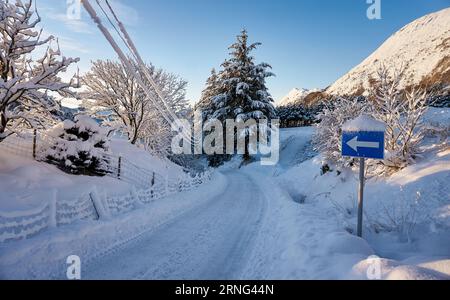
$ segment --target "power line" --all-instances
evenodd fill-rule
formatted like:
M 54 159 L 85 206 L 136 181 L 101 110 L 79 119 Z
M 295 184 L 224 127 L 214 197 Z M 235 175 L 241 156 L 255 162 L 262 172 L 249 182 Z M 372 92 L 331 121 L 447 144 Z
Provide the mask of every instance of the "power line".
M 124 36 L 120 34 L 115 26 L 114 26 L 122 40 L 136 60 L 134 63 L 140 68 L 136 69 L 130 62 L 109 31 L 104 25 L 94 9 L 89 2 L 89 0 L 81 0 L 83 5 L 93 20 L 124 64 L 124 65 L 135 77 L 139 84 L 146 94 L 149 100 L 153 102 L 156 108 L 161 114 L 166 121 L 171 125 L 173 121 L 179 129 L 182 123 L 167 104 L 158 86 L 148 72 L 135 46 L 122 23 L 120 22 L 111 6 L 107 3 L 111 12 L 118 23 L 120 30 Z M 161 107 L 153 97 L 142 77 L 141 72 L 143 73 L 152 86 L 160 100 L 164 104 L 165 109 Z M 106 12 L 97 1 L 103 12 L 111 23 L 112 22 Z M 183 131 L 182 133 L 185 138 L 189 139 L 192 138 Z

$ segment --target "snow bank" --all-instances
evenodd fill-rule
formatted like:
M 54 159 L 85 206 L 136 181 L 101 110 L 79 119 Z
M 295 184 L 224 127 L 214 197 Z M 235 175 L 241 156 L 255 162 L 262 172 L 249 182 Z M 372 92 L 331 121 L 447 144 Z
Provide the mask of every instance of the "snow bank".
M 297 268 L 306 271 L 302 273 L 293 271 L 299 278 L 368 279 L 367 272 L 372 254 L 381 256 L 382 279 L 447 279 L 450 274 L 450 188 L 448 184 L 450 180 L 450 152 L 447 141 L 443 141 L 436 137 L 427 137 L 421 147 L 424 152 L 419 162 L 387 178 L 373 178 L 368 180 L 365 191 L 365 221 L 364 237 L 368 243 L 359 240 L 348 233 L 356 231 L 358 175 L 349 169 L 339 174 L 334 171 L 322 175 L 320 171 L 322 160 L 320 156 L 297 165 L 279 174 L 275 179 L 281 189 L 292 198 L 292 203 L 297 195 L 301 195 L 304 203 L 290 208 L 297 214 L 293 232 L 297 234 L 298 256 L 308 256 L 307 252 L 313 250 L 314 254 L 309 253 L 310 259 L 302 259 L 298 257 L 292 260 L 298 262 Z M 450 109 L 439 109 L 429 111 L 424 123 L 438 121 L 442 127 L 450 123 Z M 376 126 L 362 127 L 361 119 L 346 128 L 365 130 L 382 129 Z M 316 268 L 315 264 L 321 264 L 323 272 Z M 291 218 L 292 212 L 287 213 L 287 218 Z M 440 118 L 433 118 L 437 113 Z
M 383 279 L 390 280 L 450 280 L 450 276 L 445 275 L 441 273 L 435 271 L 414 266 L 400 266 L 394 269 Z
M 168 161 L 154 157 L 144 150 L 131 145 L 125 141 L 114 139 L 112 143 L 115 151 L 122 157 L 121 171 L 120 175 L 122 180 L 118 180 L 115 175 L 100 177 L 76 176 L 64 173 L 55 166 L 45 163 L 32 160 L 30 153 L 22 153 L 20 147 L 16 147 L 15 140 L 0 145 L 0 187 L 2 191 L 0 195 L 0 243 L 13 241 L 32 237 L 56 226 L 67 225 L 80 220 L 95 220 L 99 217 L 107 217 L 129 211 L 138 207 L 140 203 L 144 204 L 165 197 L 170 194 L 177 193 L 195 188 L 209 179 L 209 172 L 192 177 L 185 173 L 182 168 Z M 98 126 L 93 120 L 81 118 L 77 126 L 86 128 Z M 31 146 L 26 139 L 18 139 L 18 145 L 27 150 Z M 52 133 L 63 129 L 64 123 L 52 129 Z M 112 159 L 111 169 L 117 167 Z
M 175 176 L 183 174 L 183 168 L 166 159 L 164 159 L 150 155 L 149 152 L 144 149 L 142 149 L 130 144 L 127 139 L 113 138 L 110 146 L 113 153 L 116 155 L 122 156 L 132 163 L 142 168 L 154 171 L 162 175 L 170 174 Z
M 439 151 L 429 158 L 430 160 L 408 168 L 388 179 L 369 180 L 366 186 L 365 221 L 364 235 L 369 244 L 344 231 L 354 232 L 356 224 L 357 177 L 351 173 L 344 173 L 339 176 L 334 172 L 320 175 L 321 158 L 318 157 L 291 169 L 277 178 L 279 185 L 291 194 L 295 193 L 304 195 L 305 203 L 290 208 L 298 214 L 294 227 L 298 235 L 298 245 L 306 245 L 297 249 L 304 256 L 312 248 L 320 259 L 303 259 L 298 267 L 309 271 L 294 278 L 367 279 L 365 264 L 359 265 L 360 270 L 356 272 L 353 268 L 373 254 L 383 257 L 392 258 L 396 266 L 413 266 L 417 269 L 405 268 L 394 269 L 391 264 L 382 266 L 385 279 L 448 279 L 450 264 L 450 192 L 447 184 L 450 179 L 450 152 Z M 314 266 L 321 261 L 330 263 L 323 272 L 316 273 Z M 409 260 L 412 255 L 420 255 L 424 258 L 419 262 Z M 404 230 L 411 228 L 409 239 Z M 397 225 L 391 222 L 392 217 L 396 218 Z M 377 234 L 374 230 L 388 230 Z M 386 215 L 386 211 L 390 211 L 390 216 Z M 421 198 L 416 197 L 419 191 Z M 407 223 L 401 224 L 404 219 Z
M 0 189 L 2 192 L 0 195 L 0 212 L 25 211 L 38 207 L 40 207 L 48 201 L 50 192 L 56 190 L 62 200 L 76 199 L 84 191 L 97 187 L 99 193 L 111 196 L 117 196 L 129 194 L 132 189 L 132 185 L 128 183 L 109 177 L 100 177 L 76 176 L 64 173 L 54 166 L 36 161 L 4 151 L 0 151 Z M 120 155 L 132 163 L 144 169 L 154 171 L 162 176 L 166 176 L 170 174 L 170 178 L 184 177 L 185 175 L 182 168 L 167 160 L 162 160 L 151 155 L 146 151 L 130 144 L 126 140 L 114 139 L 110 142 L 112 151 L 115 155 Z
M 356 131 L 370 131 L 383 132 L 387 129 L 385 123 L 376 120 L 372 117 L 367 115 L 362 115 L 357 118 L 349 121 L 344 124 L 342 128 L 343 131 L 355 132 Z
M 273 279 L 283 280 L 298 279 L 342 279 L 354 265 L 363 260 L 374 253 L 367 242 L 350 234 L 338 226 L 330 215 L 331 209 L 323 209 L 322 203 L 308 201 L 303 204 L 296 203 L 288 191 L 277 179 L 267 180 L 267 173 L 271 170 L 262 171 L 255 167 L 249 167 L 245 171 L 265 194 L 268 202 L 267 214 L 264 218 L 263 224 L 256 239 L 253 254 L 242 275 L 242 279 L 260 279 L 264 280 Z M 298 178 L 292 178 L 293 182 Z
M 360 279 L 364 280 L 368 278 L 384 280 L 449 280 L 450 276 L 449 273 L 436 271 L 435 267 L 429 266 L 424 267 L 420 266 L 408 265 L 402 263 L 394 260 L 379 258 L 370 258 L 360 262 L 354 266 L 351 273 L 348 277 L 348 279 Z

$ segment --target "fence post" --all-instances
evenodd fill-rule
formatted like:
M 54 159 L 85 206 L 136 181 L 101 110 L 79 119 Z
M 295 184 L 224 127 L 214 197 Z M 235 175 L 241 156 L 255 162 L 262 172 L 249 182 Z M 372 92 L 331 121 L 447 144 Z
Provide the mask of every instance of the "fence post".
M 34 129 L 33 132 L 33 159 L 36 160 L 36 156 L 37 140 L 37 129 Z
M 98 191 L 96 186 L 93 186 L 91 191 L 89 194 L 89 196 L 92 202 L 94 210 L 95 210 L 97 217 L 98 215 L 98 220 L 103 219 L 107 219 L 111 217 L 110 209 L 107 203 L 107 200 L 105 199 L 100 198 Z
M 118 178 L 120 181 L 121 177 L 121 172 L 122 158 L 123 157 L 119 156 L 118 161 Z
M 155 177 L 155 173 L 154 171 L 152 175 L 151 186 L 151 196 L 152 198 L 154 197 L 154 193 Z

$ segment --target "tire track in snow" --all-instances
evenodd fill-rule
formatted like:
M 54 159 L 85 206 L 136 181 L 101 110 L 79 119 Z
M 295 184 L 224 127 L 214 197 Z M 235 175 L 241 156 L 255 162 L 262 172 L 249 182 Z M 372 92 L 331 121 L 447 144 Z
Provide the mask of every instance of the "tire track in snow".
M 224 194 L 176 218 L 155 230 L 140 237 L 137 241 L 123 245 L 110 254 L 99 258 L 85 269 L 84 278 L 101 279 L 105 278 L 112 279 L 237 279 L 251 254 L 254 243 L 253 242 L 261 223 L 266 207 L 265 199 L 255 184 L 246 176 L 240 173 L 228 174 L 229 180 L 229 185 Z

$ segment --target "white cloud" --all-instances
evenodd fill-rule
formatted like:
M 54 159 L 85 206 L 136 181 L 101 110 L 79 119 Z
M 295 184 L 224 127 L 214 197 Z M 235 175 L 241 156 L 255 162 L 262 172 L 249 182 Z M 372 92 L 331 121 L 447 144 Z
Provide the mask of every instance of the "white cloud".
M 66 14 L 62 13 L 49 13 L 45 16 L 50 19 L 61 22 L 71 31 L 77 33 L 91 34 L 95 33 L 91 25 L 83 20 L 69 19 Z
M 64 50 L 69 50 L 79 52 L 85 54 L 90 53 L 90 50 L 86 47 L 81 44 L 76 40 L 71 38 L 63 37 L 58 37 L 58 39 L 60 47 L 64 54 Z
M 65 4 L 64 5 L 58 4 L 60 5 L 55 5 L 55 3 L 49 0 L 42 0 L 37 2 L 37 9 L 39 13 L 44 21 L 47 19 L 60 23 L 68 30 L 76 33 L 91 34 L 95 33 L 95 29 L 89 23 L 82 19 L 72 19 L 68 17 L 67 12 L 67 8 Z

